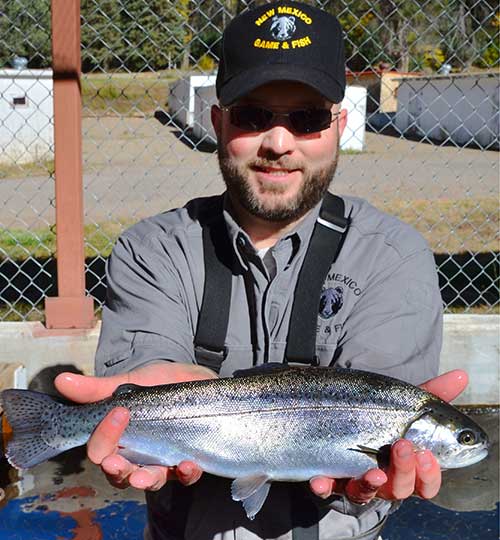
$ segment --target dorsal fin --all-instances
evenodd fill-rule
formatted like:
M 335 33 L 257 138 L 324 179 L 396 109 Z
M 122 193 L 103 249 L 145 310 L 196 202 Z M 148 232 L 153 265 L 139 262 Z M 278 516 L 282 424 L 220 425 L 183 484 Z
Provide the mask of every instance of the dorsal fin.
M 260 375 L 277 373 L 294 369 L 302 369 L 300 368 L 295 368 L 285 363 L 273 362 L 269 362 L 261 365 L 246 369 L 236 370 L 233 374 L 234 377 L 238 377 Z
M 143 388 L 142 386 L 130 383 L 126 383 L 117 387 L 113 393 L 113 397 L 115 397 L 135 391 L 139 390 Z

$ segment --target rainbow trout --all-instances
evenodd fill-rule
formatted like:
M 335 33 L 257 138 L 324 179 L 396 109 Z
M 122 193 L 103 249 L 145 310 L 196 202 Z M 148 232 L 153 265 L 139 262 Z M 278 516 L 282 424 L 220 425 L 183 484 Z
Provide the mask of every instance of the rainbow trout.
M 146 387 L 122 384 L 109 399 L 86 405 L 64 404 L 47 395 L 25 390 L 4 390 L 1 394 L 1 402 L 13 433 L 5 448 L 8 461 L 17 468 L 29 468 L 66 450 L 86 443 L 95 427 L 114 406 L 126 407 L 130 412 L 130 422 L 119 443 L 119 453 L 136 464 L 176 466 L 182 460 L 193 460 L 209 473 L 233 479 L 232 499 L 242 501 L 249 518 L 253 518 L 264 504 L 272 481 L 305 481 L 319 474 L 337 478 L 358 476 L 376 466 L 382 450 L 403 437 L 412 441 L 416 447 L 431 449 L 443 469 L 464 467 L 481 461 L 488 453 L 488 437 L 481 428 L 454 407 L 422 389 L 389 377 L 362 371 L 333 368 L 291 368 L 280 364 L 238 372 L 234 377 Z

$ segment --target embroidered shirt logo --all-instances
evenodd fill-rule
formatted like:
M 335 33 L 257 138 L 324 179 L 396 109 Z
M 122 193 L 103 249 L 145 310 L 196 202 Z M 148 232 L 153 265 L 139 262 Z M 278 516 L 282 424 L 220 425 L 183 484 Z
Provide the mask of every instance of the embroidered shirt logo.
M 322 319 L 328 319 L 337 313 L 342 308 L 343 304 L 343 291 L 342 287 L 337 287 L 333 288 L 329 288 L 323 291 L 320 298 L 319 314 Z
M 272 23 L 270 29 L 273 38 L 279 41 L 283 41 L 291 39 L 296 30 L 295 17 L 291 16 L 274 16 L 272 19 Z

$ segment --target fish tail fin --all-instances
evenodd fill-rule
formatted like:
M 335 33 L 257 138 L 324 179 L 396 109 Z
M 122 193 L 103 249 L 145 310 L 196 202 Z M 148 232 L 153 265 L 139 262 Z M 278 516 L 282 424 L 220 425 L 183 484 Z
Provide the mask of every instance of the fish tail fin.
M 4 413 L 2 419 L 2 436 L 5 455 L 10 464 L 19 469 L 24 469 L 32 467 L 62 452 L 64 448 L 51 446 L 47 441 L 47 435 L 53 434 L 56 428 L 52 422 L 55 410 L 62 406 L 55 399 L 48 395 L 26 390 L 9 389 L 1 392 L 0 400 Z

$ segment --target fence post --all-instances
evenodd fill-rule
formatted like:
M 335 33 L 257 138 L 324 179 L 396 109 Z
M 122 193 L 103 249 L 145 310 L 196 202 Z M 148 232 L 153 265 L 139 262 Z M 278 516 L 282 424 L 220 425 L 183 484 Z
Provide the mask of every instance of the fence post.
M 45 299 L 46 328 L 90 328 L 95 324 L 92 298 L 85 296 L 84 243 L 81 114 L 81 90 L 80 83 L 81 67 L 80 44 L 80 0 L 51 0 L 52 16 L 52 46 L 54 81 L 54 122 L 56 206 L 57 258 L 57 272 L 58 296 Z

